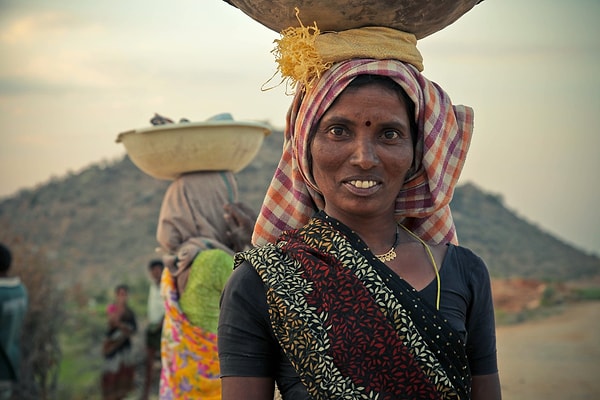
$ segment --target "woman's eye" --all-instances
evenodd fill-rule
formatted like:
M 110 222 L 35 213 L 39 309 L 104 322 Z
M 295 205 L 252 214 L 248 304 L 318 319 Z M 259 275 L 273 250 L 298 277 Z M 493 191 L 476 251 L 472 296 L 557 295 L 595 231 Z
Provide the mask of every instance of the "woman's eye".
M 400 133 L 398 131 L 392 130 L 387 130 L 382 133 L 382 137 L 387 140 L 392 140 L 397 138 L 400 137 Z
M 342 136 L 345 132 L 344 128 L 339 126 L 334 126 L 330 128 L 329 129 L 328 131 L 331 135 L 336 136 Z

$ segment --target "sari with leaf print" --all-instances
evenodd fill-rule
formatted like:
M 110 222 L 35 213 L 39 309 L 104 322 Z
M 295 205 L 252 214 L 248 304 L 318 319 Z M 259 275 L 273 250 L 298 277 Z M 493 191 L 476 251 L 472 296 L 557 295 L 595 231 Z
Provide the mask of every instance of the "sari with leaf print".
M 270 318 L 275 336 L 312 397 L 318 399 L 470 399 L 470 374 L 462 340 L 437 311 L 420 299 L 416 291 L 378 260 L 356 234 L 344 225 L 320 211 L 305 227 L 284 233 L 276 244 L 259 247 L 236 256 L 236 266 L 246 260 L 254 266 L 265 285 Z

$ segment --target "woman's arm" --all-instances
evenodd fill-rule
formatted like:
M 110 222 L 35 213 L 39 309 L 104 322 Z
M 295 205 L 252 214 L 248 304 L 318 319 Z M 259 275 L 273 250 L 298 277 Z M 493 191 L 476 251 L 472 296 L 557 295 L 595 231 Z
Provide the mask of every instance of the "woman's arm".
M 252 247 L 251 240 L 255 222 L 257 217 L 255 212 L 247 204 L 240 202 L 236 203 L 228 203 L 223 206 L 225 213 L 224 217 L 228 225 L 228 229 L 226 233 L 228 240 L 231 244 L 232 248 L 236 253 Z
M 260 377 L 224 377 L 221 379 L 222 387 L 222 400 L 237 400 L 241 399 L 248 400 L 273 400 L 274 396 L 274 382 L 272 378 Z
M 498 372 L 497 354 L 495 328 L 494 307 L 491 289 L 491 280 L 485 263 L 476 255 L 468 267 L 471 274 L 470 283 L 472 298 L 471 310 L 466 325 L 468 333 L 467 340 L 467 354 L 472 374 L 472 400 L 501 400 L 501 387 Z
M 471 400 L 502 400 L 500 383 L 499 378 L 498 372 L 493 374 L 472 376 L 472 393 Z
M 222 393 L 222 400 L 273 400 L 275 381 L 274 371 L 278 368 L 277 363 L 279 358 L 275 339 L 270 332 L 270 324 L 264 287 L 261 279 L 253 267 L 248 264 L 243 264 L 236 268 L 230 277 L 222 294 L 218 332 L 218 340 Z
M 129 337 L 130 336 L 121 334 L 116 338 L 105 338 L 102 349 L 103 350 L 103 354 L 104 356 L 108 356 L 124 344 Z

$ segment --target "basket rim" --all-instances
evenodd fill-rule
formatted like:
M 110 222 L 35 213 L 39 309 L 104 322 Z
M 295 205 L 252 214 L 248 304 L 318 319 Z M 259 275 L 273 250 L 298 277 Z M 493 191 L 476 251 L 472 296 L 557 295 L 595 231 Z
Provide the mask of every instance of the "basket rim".
M 171 123 L 162 125 L 158 125 L 129 130 L 119 133 L 116 140 L 117 144 L 121 142 L 125 136 L 137 134 L 146 134 L 162 132 L 174 130 L 179 130 L 189 128 L 211 128 L 230 127 L 253 128 L 262 129 L 265 137 L 272 133 L 272 128 L 265 123 L 254 121 L 242 121 L 220 120 L 211 120 L 209 121 Z

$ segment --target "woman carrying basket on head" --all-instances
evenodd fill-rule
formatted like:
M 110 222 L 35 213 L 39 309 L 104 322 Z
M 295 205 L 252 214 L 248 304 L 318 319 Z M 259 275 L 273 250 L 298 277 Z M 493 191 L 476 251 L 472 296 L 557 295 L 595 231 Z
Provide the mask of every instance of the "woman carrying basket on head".
M 284 399 L 477 399 L 496 400 L 501 398 L 496 356 L 494 313 L 488 272 L 481 258 L 459 245 L 449 205 L 469 147 L 473 124 L 472 109 L 452 104 L 448 94 L 421 74 L 422 66 L 414 36 L 386 28 L 367 29 L 320 35 L 315 27 L 322 63 L 290 69 L 309 73 L 293 77 L 299 82 L 287 119 L 283 154 L 267 193 L 252 237 L 256 248 L 236 255 L 236 267 L 223 292 L 218 334 L 223 399 L 271 399 L 275 382 Z M 279 42 L 280 68 L 286 65 L 286 37 Z M 290 64 L 305 62 L 309 57 L 300 57 Z

